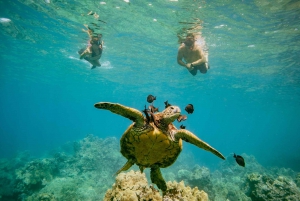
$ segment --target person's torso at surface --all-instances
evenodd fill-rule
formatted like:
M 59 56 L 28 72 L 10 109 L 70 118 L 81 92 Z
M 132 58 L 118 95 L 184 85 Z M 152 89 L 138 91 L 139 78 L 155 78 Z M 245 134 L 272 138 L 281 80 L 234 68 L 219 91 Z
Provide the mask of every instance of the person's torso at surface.
M 183 56 L 184 60 L 188 63 L 191 63 L 199 59 L 201 59 L 201 54 L 199 53 L 200 49 L 199 51 L 200 46 L 199 48 L 196 44 L 191 48 L 186 46 L 183 47 Z

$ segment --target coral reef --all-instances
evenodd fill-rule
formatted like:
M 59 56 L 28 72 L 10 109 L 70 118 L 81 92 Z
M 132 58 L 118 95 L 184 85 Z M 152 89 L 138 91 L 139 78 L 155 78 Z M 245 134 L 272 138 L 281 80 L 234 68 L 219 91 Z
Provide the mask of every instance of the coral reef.
M 295 181 L 296 181 L 296 185 L 297 185 L 299 189 L 300 187 L 300 173 L 298 173 Z
M 105 192 L 113 182 L 113 174 L 124 162 L 119 151 L 119 146 L 116 138 L 111 138 L 101 139 L 92 135 L 89 135 L 81 141 L 74 143 L 74 153 L 71 157 L 63 153 L 55 153 L 53 160 L 57 170 L 52 176 L 51 181 L 46 180 L 43 188 L 28 196 L 27 200 L 37 200 L 42 195 L 51 195 L 53 200 L 101 200 Z M 46 168 L 44 175 L 48 172 Z
M 10 165 L 11 165 L 10 161 L 6 160 L 7 159 L 3 159 L 1 160 L 0 161 L 0 198 L 1 201 L 1 198 L 9 197 L 13 196 L 14 192 L 13 188 L 14 186 L 14 181 L 13 174 L 11 171 Z
M 39 193 L 39 194 L 32 196 L 30 196 L 25 200 L 30 201 L 57 201 L 57 200 L 53 194 L 45 193 Z
M 174 181 L 172 182 L 168 181 L 167 184 L 168 189 L 166 193 L 163 198 L 163 201 L 180 201 L 184 200 L 193 201 L 209 201 L 208 196 L 206 192 L 202 190 L 198 190 L 198 187 L 192 188 L 188 186 L 187 187 L 185 186 L 183 181 L 182 181 L 178 183 Z
M 43 200 L 102 200 L 106 191 L 113 182 L 113 174 L 125 161 L 119 151 L 119 141 L 115 138 L 111 138 L 101 139 L 92 135 L 89 135 L 81 141 L 76 142 L 72 145 L 74 150 L 72 155 L 60 152 L 56 153 L 51 158 L 35 159 L 29 162 L 15 158 L 11 161 L 0 161 L 0 188 L 0 201 L 5 200 L 29 200 L 27 201 Z M 19 163 L 14 161 L 20 161 Z
M 146 178 L 145 173 L 140 173 L 139 171 L 135 171 L 131 170 L 130 172 L 126 173 L 120 173 L 116 178 L 116 182 L 114 183 L 112 188 L 107 191 L 105 196 L 104 201 L 136 201 L 143 200 L 162 201 L 160 200 L 167 201 L 178 201 L 182 200 L 197 201 L 208 201 L 208 195 L 203 191 L 199 191 L 197 187 L 192 189 L 189 187 L 185 187 L 184 182 L 176 183 L 178 182 L 167 182 L 168 189 L 163 198 L 158 191 L 153 186 L 149 186 Z
M 180 181 L 184 180 L 187 184 L 188 185 L 192 187 L 197 187 L 204 190 L 206 192 L 210 195 L 210 199 L 214 197 L 214 191 L 212 191 L 213 185 L 212 183 L 209 169 L 205 167 L 201 167 L 198 165 L 196 165 L 191 171 L 184 169 L 179 170 L 177 174 L 176 180 Z
M 130 172 L 126 173 L 121 173 L 116 177 L 116 181 L 112 188 L 107 191 L 104 198 L 104 201 L 128 201 L 149 200 L 161 200 L 161 197 L 159 191 L 149 186 L 147 180 L 145 176 L 145 173 L 135 172 L 132 169 Z
M 206 167 L 195 165 L 192 154 L 182 153 L 174 165 L 167 169 L 163 169 L 167 183 L 168 190 L 163 198 L 155 186 L 148 185 L 149 175 L 138 172 L 121 173 L 117 177 L 114 185 L 114 174 L 126 161 L 119 151 L 119 141 L 115 138 L 109 138 L 101 139 L 92 135 L 88 136 L 78 142 L 65 144 L 59 151 L 54 151 L 51 157 L 39 159 L 31 159 L 28 153 L 22 153 L 10 160 L 6 159 L 0 159 L 0 201 L 13 201 L 17 200 L 28 201 L 61 201 L 86 200 L 101 201 L 105 196 L 105 200 L 161 200 L 165 201 L 176 200 L 206 200 L 219 201 L 284 200 L 300 200 L 299 196 L 300 174 L 288 168 L 265 168 L 260 165 L 253 156 L 242 154 L 246 162 L 246 168 L 238 166 L 232 156 L 227 157 L 227 160 L 222 162 L 217 170 L 212 172 Z M 138 170 L 138 166 L 134 166 L 133 170 Z M 112 189 L 108 190 L 113 185 Z
M 267 169 L 262 167 L 256 160 L 253 156 L 249 156 L 243 153 L 243 156 L 247 162 L 246 168 L 241 167 L 236 164 L 236 162 L 232 156 L 227 157 L 227 160 L 222 162 L 219 169 L 215 171 L 211 174 L 208 168 L 204 167 L 201 167 L 197 165 L 193 168 L 187 169 L 189 168 L 180 169 L 175 177 L 176 180 L 179 181 L 183 180 L 192 187 L 197 187 L 203 190 L 208 193 L 210 200 L 219 201 L 229 200 L 250 201 L 252 200 L 253 196 L 250 196 L 249 191 L 248 177 L 254 172 L 258 172 L 261 174 L 266 174 L 270 175 L 274 177 L 284 178 L 285 182 L 285 186 L 282 192 L 281 192 L 274 188 L 269 188 L 269 193 L 275 196 L 280 197 L 284 192 L 288 194 L 292 192 L 296 195 L 297 190 L 295 189 L 295 185 L 293 181 L 294 176 L 295 172 L 290 169 L 286 168 L 277 168 L 275 167 Z M 294 191 L 290 190 L 293 189 Z
M 272 200 L 283 200 L 296 201 L 300 200 L 300 192 L 296 185 L 292 180 L 288 180 L 288 179 L 282 176 L 277 177 L 279 178 L 274 179 L 269 176 L 265 175 L 261 175 L 256 173 L 251 173 L 253 174 L 248 175 L 247 181 L 248 187 L 248 194 L 252 199 L 253 200 L 261 201 Z
M 251 201 L 251 198 L 246 195 L 244 189 L 245 182 L 248 174 L 252 173 L 254 171 L 263 173 L 265 170 L 256 160 L 253 156 L 249 156 L 243 153 L 242 155 L 246 162 L 246 167 L 244 168 L 238 165 L 234 159 L 233 155 L 227 157 L 226 160 L 221 162 L 218 169 L 212 173 L 211 178 L 213 185 L 212 189 L 211 189 L 214 193 L 214 198 L 210 199 L 215 201 L 232 200 L 247 201 Z
M 30 158 L 28 152 L 22 152 L 17 154 L 17 156 L 10 160 L 6 159 L 1 159 L 0 162 L 0 200 L 6 200 L 4 201 L 13 200 L 17 200 L 18 198 L 18 193 L 15 187 L 16 186 L 16 182 L 15 169 L 22 167 Z
M 283 176 L 287 178 L 292 179 L 297 177 L 297 173 L 292 170 L 293 169 L 287 168 L 282 168 L 274 167 L 270 167 L 267 172 L 274 177 L 276 177 Z
M 23 167 L 16 170 L 16 175 L 18 183 L 18 190 L 24 193 L 30 194 L 35 191 L 40 189 L 53 179 L 54 175 L 57 170 L 56 165 L 54 159 L 46 159 L 38 160 L 38 159 L 28 163 Z

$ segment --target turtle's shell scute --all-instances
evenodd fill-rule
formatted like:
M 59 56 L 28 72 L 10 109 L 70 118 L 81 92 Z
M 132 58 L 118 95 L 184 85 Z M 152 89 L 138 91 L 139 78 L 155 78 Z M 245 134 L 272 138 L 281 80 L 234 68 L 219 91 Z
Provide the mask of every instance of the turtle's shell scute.
M 132 124 L 125 132 L 120 140 L 121 144 L 121 153 L 128 159 L 133 159 L 138 166 L 147 167 L 155 167 L 153 166 L 162 167 L 167 167 L 174 163 L 180 153 L 182 149 L 182 143 L 181 139 L 177 141 L 170 140 L 169 136 L 165 133 L 160 130 L 152 123 L 150 123 L 142 128 L 136 127 Z

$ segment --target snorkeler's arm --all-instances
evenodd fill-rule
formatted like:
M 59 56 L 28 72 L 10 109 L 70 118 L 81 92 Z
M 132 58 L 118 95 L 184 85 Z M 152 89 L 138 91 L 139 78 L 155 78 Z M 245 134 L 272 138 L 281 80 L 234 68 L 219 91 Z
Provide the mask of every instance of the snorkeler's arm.
M 86 55 L 91 53 L 91 51 L 89 47 L 80 55 L 80 59 L 83 59 Z
M 197 66 L 202 64 L 206 62 L 206 58 L 203 51 L 200 47 L 198 47 L 197 52 L 199 55 L 200 59 L 197 60 L 193 62 L 192 63 L 193 66 Z
M 182 47 L 180 47 L 178 51 L 177 59 L 177 63 L 182 66 L 187 67 L 186 65 L 187 64 L 182 61 L 183 58 Z
M 182 48 L 185 46 L 180 46 L 179 51 L 178 49 L 177 62 L 178 64 L 186 68 L 190 71 L 194 69 L 191 67 L 191 63 L 186 63 L 182 61 L 183 57 L 183 55 Z
M 86 50 L 80 55 L 80 59 L 82 59 L 86 56 L 87 52 Z

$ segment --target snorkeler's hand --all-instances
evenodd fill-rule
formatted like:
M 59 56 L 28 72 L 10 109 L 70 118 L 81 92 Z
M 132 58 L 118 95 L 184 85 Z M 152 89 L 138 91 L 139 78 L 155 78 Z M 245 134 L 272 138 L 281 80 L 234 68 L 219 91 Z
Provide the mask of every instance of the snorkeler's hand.
M 194 67 L 190 64 L 192 63 L 187 63 L 186 66 L 186 68 L 190 71 L 194 69 Z

